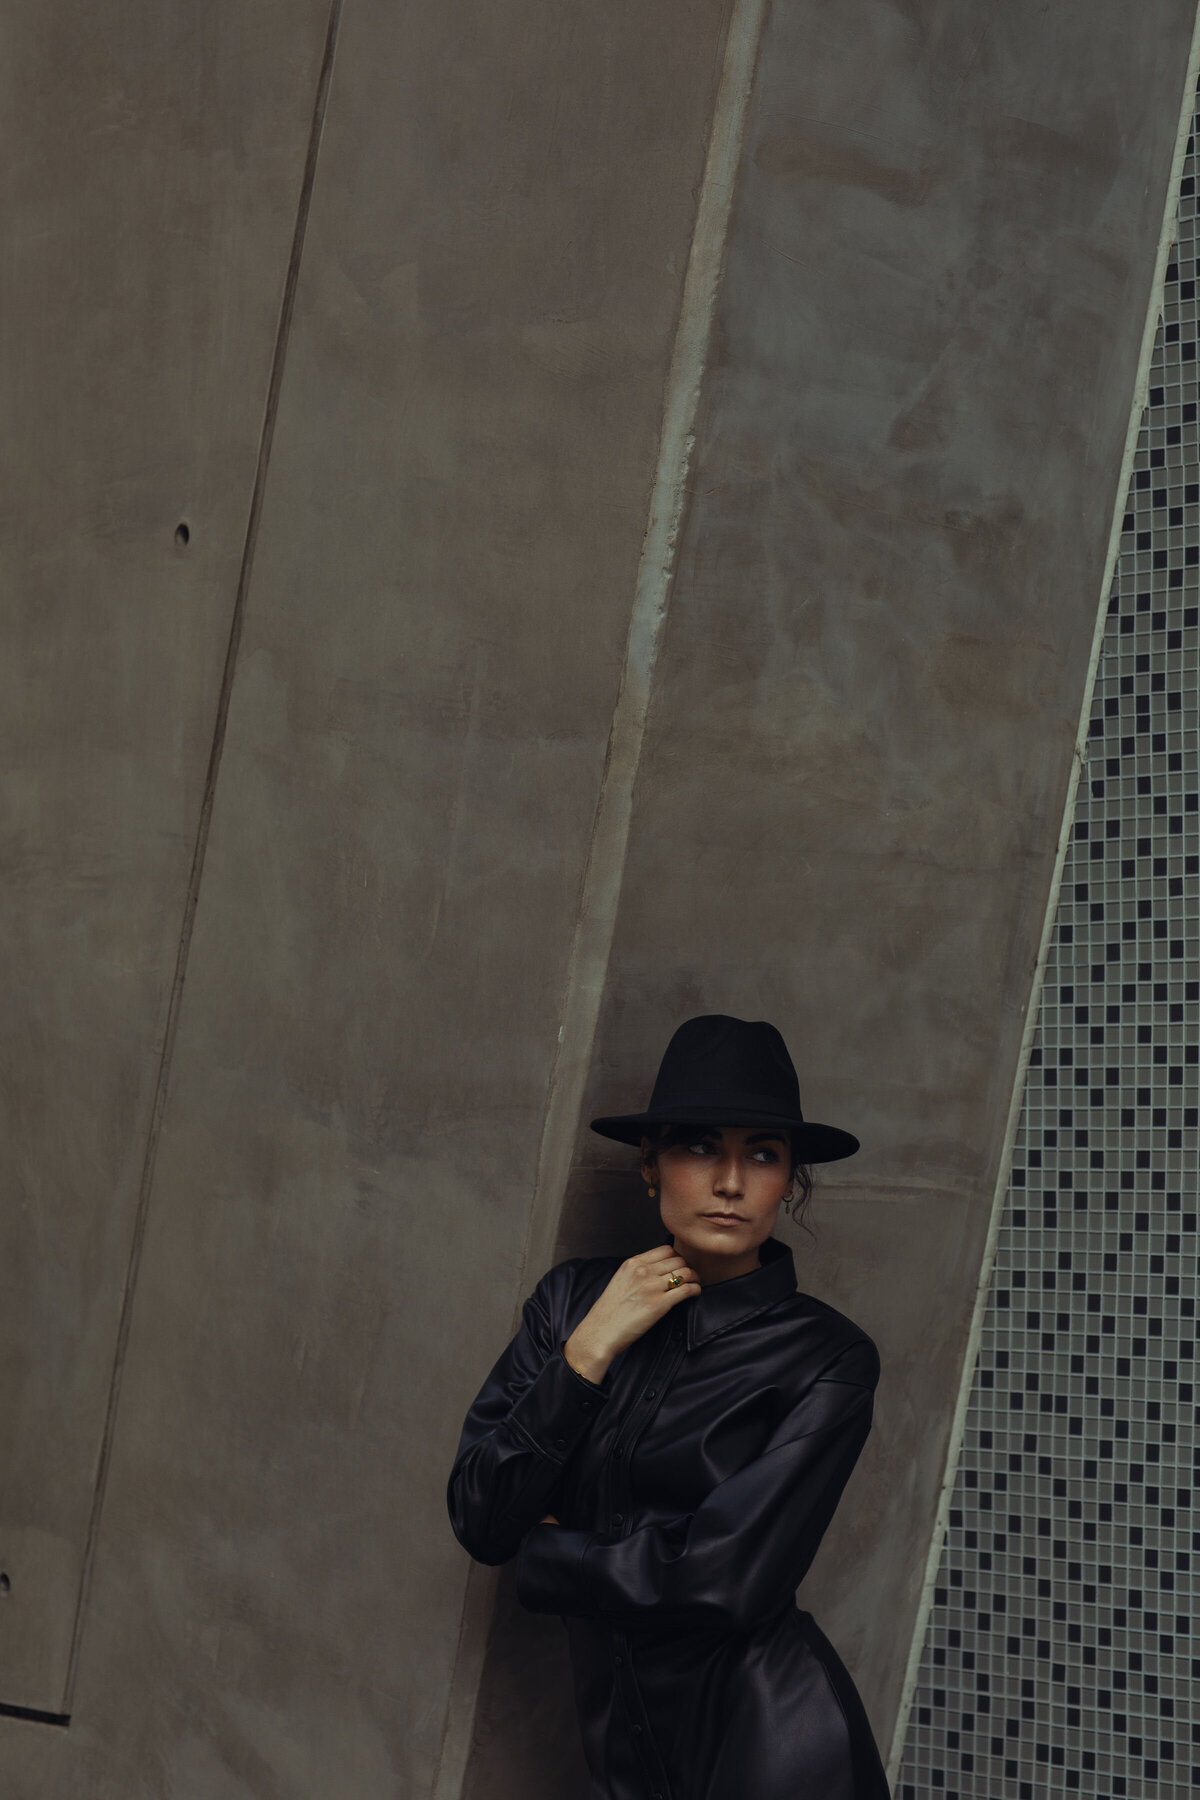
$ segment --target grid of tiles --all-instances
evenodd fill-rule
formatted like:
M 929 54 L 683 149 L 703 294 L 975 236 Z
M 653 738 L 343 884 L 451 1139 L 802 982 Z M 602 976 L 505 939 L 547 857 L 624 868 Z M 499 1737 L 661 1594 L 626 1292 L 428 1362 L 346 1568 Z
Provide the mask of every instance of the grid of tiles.
M 1189 141 L 1178 218 L 1091 714 L 1088 740 L 957 1482 L 897 1793 L 900 1800 L 1038 1800 L 1070 1793 L 1096 1800 L 1158 1800 L 1200 1788 L 1200 1509 L 1196 1505 L 1197 1102 L 1200 1085 L 1200 817 L 1197 812 L 1200 434 L 1198 430 L 1196 160 Z

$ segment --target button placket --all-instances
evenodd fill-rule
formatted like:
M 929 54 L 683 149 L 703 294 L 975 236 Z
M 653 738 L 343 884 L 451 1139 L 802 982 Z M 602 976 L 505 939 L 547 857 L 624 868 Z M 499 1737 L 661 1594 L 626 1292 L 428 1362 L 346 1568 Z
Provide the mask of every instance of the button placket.
M 632 1406 L 614 1442 L 609 1469 L 610 1512 L 609 1527 L 614 1533 L 632 1528 L 632 1497 L 629 1479 L 629 1471 L 634 1451 L 668 1393 L 684 1355 L 685 1335 L 681 1321 L 676 1320 L 663 1339 L 649 1371 L 647 1383 Z
M 638 1800 L 672 1800 L 666 1771 L 653 1735 L 636 1678 L 628 1634 L 614 1627 L 613 1634 L 614 1683 L 620 1712 L 624 1720 L 642 1780 L 642 1793 Z
M 632 1498 L 628 1474 L 634 1450 L 666 1397 L 683 1358 L 686 1338 L 680 1322 L 675 1321 L 671 1330 L 664 1334 L 643 1386 L 634 1389 L 637 1397 L 613 1444 L 607 1474 L 609 1494 L 609 1528 L 615 1534 L 632 1529 Z M 671 1800 L 670 1787 L 640 1691 L 626 1634 L 614 1632 L 614 1686 L 636 1761 L 641 1769 L 645 1800 Z

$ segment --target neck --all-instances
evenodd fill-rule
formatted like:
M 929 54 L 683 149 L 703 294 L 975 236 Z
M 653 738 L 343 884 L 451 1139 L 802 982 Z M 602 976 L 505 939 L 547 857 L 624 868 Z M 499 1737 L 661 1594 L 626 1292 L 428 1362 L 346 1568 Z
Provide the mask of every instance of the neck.
M 678 1238 L 673 1243 L 677 1254 L 682 1256 L 697 1276 L 702 1286 L 713 1285 L 753 1271 L 762 1265 L 757 1245 L 737 1256 L 720 1256 L 687 1246 Z

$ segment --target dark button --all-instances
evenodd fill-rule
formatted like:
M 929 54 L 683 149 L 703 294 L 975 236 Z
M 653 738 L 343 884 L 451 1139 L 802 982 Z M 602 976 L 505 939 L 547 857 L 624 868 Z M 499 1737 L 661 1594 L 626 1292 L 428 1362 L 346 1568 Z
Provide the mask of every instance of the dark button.
M 656 1396 L 656 1389 L 652 1388 L 646 1390 L 645 1398 L 652 1399 Z
M 618 1527 L 622 1525 L 624 1521 L 624 1515 L 618 1512 L 613 1514 L 612 1518 L 612 1522 L 615 1527 Z
M 643 1733 L 643 1727 L 639 1724 L 635 1723 L 632 1727 L 633 1735 L 640 1737 Z
M 582 1411 L 591 1411 L 595 1402 L 590 1399 L 583 1399 L 580 1403 Z
M 554 1440 L 557 1447 L 561 1448 L 565 1446 L 567 1440 L 563 1437 L 559 1437 Z
M 624 1657 L 618 1653 L 615 1657 L 615 1665 L 619 1668 L 624 1666 Z

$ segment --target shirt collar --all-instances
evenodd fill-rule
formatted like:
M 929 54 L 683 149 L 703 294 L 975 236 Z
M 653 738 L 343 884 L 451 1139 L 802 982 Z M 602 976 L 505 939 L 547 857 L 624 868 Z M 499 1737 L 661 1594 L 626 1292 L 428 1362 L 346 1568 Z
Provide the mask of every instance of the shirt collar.
M 687 1343 L 689 1349 L 768 1309 L 796 1292 L 797 1286 L 792 1250 L 786 1245 L 769 1236 L 759 1247 L 760 1267 L 730 1280 L 705 1286 L 685 1309 L 687 1320 Z

